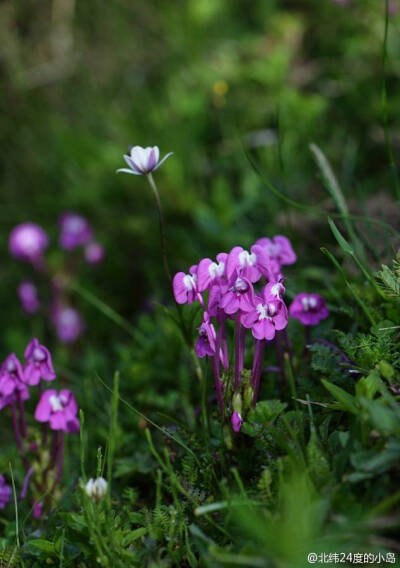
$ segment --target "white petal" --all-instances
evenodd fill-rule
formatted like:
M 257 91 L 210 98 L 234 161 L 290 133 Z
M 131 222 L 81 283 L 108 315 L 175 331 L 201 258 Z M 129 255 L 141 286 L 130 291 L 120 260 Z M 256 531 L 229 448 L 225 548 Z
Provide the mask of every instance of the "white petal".
M 162 159 L 157 165 L 154 169 L 155 170 L 159 168 L 167 159 L 168 158 L 172 155 L 173 155 L 173 152 L 169 152 L 169 153 L 165 155 Z
M 122 168 L 117 170 L 116 169 L 116 173 L 126 173 L 134 175 L 144 175 L 136 171 L 131 170 L 131 169 Z
M 130 156 L 132 160 L 133 160 L 137 167 L 141 172 L 142 173 L 146 173 L 147 157 L 147 147 L 146 149 L 139 146 L 136 146 L 131 149 Z

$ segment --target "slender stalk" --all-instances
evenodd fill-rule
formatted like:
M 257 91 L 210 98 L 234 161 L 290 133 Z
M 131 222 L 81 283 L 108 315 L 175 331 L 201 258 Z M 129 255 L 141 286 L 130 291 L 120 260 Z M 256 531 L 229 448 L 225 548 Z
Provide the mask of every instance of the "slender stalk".
M 311 328 L 308 324 L 304 326 L 305 336 L 304 355 L 307 357 L 309 354 L 308 347 L 311 343 Z
M 275 342 L 277 357 L 278 360 L 281 379 L 281 383 L 283 387 L 286 385 L 286 375 L 285 371 L 283 355 L 281 339 L 281 332 L 277 331 L 275 337 Z
M 162 210 L 161 202 L 156 184 L 153 177 L 151 172 L 147 173 L 147 178 L 151 187 L 155 201 L 158 213 L 159 223 L 159 229 L 163 262 L 165 272 L 169 281 L 172 282 L 172 278 L 167 256 L 166 240 L 165 231 L 165 223 Z
M 223 415 L 224 411 L 222 384 L 220 377 L 219 370 L 219 350 L 217 350 L 213 358 L 213 368 L 214 374 L 215 386 L 217 397 L 219 408 L 221 415 Z
M 283 340 L 284 338 L 285 352 L 289 353 L 288 354 L 291 361 L 292 359 L 292 352 L 291 345 L 287 331 L 287 329 L 286 327 L 283 331 L 282 329 Z
M 17 447 L 22 457 L 24 453 L 22 440 L 16 413 L 15 402 L 10 405 L 12 421 L 17 445 Z
M 259 394 L 260 382 L 262 367 L 263 353 L 265 344 L 265 340 L 255 340 L 255 345 L 253 365 L 252 374 L 252 386 L 254 391 L 252 405 L 255 406 Z
M 23 483 L 22 489 L 20 495 L 20 499 L 24 499 L 26 497 L 28 490 L 30 480 L 34 470 L 33 466 L 31 466 L 28 470 L 25 476 Z
M 60 438 L 58 446 L 57 468 L 56 477 L 57 482 L 60 482 L 62 478 L 63 469 L 64 455 L 64 432 L 60 431 Z
M 58 451 L 59 442 L 58 437 L 58 432 L 54 430 L 53 429 L 52 436 L 51 446 L 50 459 L 50 468 L 51 468 L 55 467 Z
M 25 420 L 24 404 L 19 391 L 17 391 L 17 402 L 19 411 L 19 415 L 21 431 L 22 436 L 24 439 L 27 435 L 26 418 Z
M 241 350 L 241 331 L 240 314 L 239 310 L 236 315 L 235 338 L 235 361 L 234 366 L 234 389 L 237 393 L 240 383 L 240 377 L 242 369 L 241 366 L 242 361 Z
M 226 329 L 226 317 L 222 310 L 220 309 L 217 317 L 220 325 L 218 337 L 219 339 L 219 346 L 222 352 L 222 364 L 225 370 L 229 368 L 229 357 L 227 340 Z

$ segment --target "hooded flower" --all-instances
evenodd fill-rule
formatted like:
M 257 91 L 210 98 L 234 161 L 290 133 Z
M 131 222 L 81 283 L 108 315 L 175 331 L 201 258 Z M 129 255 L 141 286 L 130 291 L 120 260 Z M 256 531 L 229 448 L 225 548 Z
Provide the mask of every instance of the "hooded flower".
M 326 319 L 329 315 L 329 311 L 322 296 L 315 294 L 299 293 L 294 299 L 289 309 L 289 313 L 291 317 L 299 320 L 304 325 L 311 326 L 319 324 L 321 320 Z
M 41 345 L 37 339 L 33 338 L 26 348 L 24 355 L 27 362 L 24 369 L 24 382 L 30 385 L 38 385 L 41 379 L 48 381 L 55 380 L 56 376 L 53 366 L 51 355 L 49 351 L 45 346 Z
M 171 156 L 172 152 L 169 153 L 159 161 L 159 149 L 157 146 L 144 148 L 140 146 L 135 146 L 130 148 L 129 154 L 125 154 L 123 157 L 128 166 L 128 169 L 124 168 L 117 170 L 117 173 L 121 172 L 136 175 L 145 175 L 156 170 L 165 162 L 167 158 Z
M 198 329 L 199 333 L 199 337 L 196 343 L 195 348 L 196 353 L 199 358 L 202 358 L 206 356 L 214 356 L 216 349 L 216 332 L 214 327 L 210 320 L 208 313 L 204 311 L 203 321 L 201 325 Z
M 58 306 L 53 310 L 52 317 L 58 339 L 63 343 L 67 344 L 72 343 L 80 337 L 85 330 L 85 323 L 80 313 L 74 308 L 66 306 Z
M 221 306 L 222 299 L 228 290 L 229 288 L 228 284 L 224 283 L 216 284 L 211 287 L 209 292 L 208 301 L 208 314 L 212 317 L 217 317 L 223 310 Z
M 6 359 L 2 365 L 0 371 L 0 410 L 8 405 L 16 402 L 20 397 L 20 400 L 27 400 L 29 397 L 29 392 L 27 386 L 22 382 L 23 374 L 22 366 L 17 357 L 12 352 Z
M 35 264 L 42 258 L 44 252 L 48 245 L 48 238 L 46 232 L 38 225 L 34 223 L 28 222 L 16 226 L 11 232 L 9 238 L 9 250 L 12 256 L 17 259 L 31 262 Z
M 232 315 L 239 311 L 246 312 L 252 309 L 254 292 L 253 291 L 253 287 L 251 283 L 248 279 L 238 276 L 229 285 L 220 302 L 220 307 L 224 310 L 227 315 Z
M 173 281 L 173 290 L 175 299 L 178 304 L 183 304 L 187 303 L 190 304 L 197 299 L 199 294 L 197 286 L 197 266 L 192 266 L 187 275 L 183 272 L 179 272 L 174 276 Z
M 228 280 L 231 280 L 233 276 L 241 276 L 253 283 L 258 281 L 263 274 L 267 275 L 269 271 L 269 258 L 264 249 L 256 244 L 251 247 L 250 252 L 239 246 L 233 248 L 228 255 L 226 262 L 226 273 Z
M 271 274 L 269 278 L 276 278 L 279 274 L 282 266 L 294 264 L 297 259 L 296 255 L 293 250 L 290 240 L 286 237 L 281 235 L 277 235 L 271 239 L 269 238 L 261 238 L 255 243 L 258 245 L 266 252 L 270 259 Z
M 216 258 L 217 262 L 213 261 L 208 258 L 203 259 L 199 262 L 197 271 L 198 287 L 199 291 L 202 292 L 214 285 L 222 282 L 226 271 L 226 263 L 228 255 L 225 253 L 219 253 Z
M 17 293 L 23 309 L 26 313 L 33 314 L 37 312 L 40 307 L 40 303 L 37 296 L 37 290 L 35 285 L 30 281 L 22 281 L 18 287 Z
M 35 412 L 35 419 L 39 422 L 43 423 L 48 422 L 52 430 L 58 430 L 71 433 L 75 433 L 79 431 L 79 421 L 77 417 L 78 407 L 73 393 L 69 390 L 64 389 L 58 392 L 50 388 L 43 393 L 37 406 Z
M 251 328 L 253 337 L 259 340 L 272 340 L 275 336 L 275 332 L 284 329 L 287 325 L 287 310 L 283 301 L 271 294 L 269 286 L 265 286 L 262 297 L 254 297 L 253 305 L 251 311 L 242 315 L 241 322 L 246 328 Z
M 4 509 L 6 504 L 10 502 L 11 500 L 12 491 L 11 486 L 8 485 L 3 475 L 0 475 L 0 509 Z
M 59 242 L 61 247 L 65 250 L 71 250 L 79 246 L 85 245 L 90 242 L 92 235 L 92 230 L 88 221 L 86 218 L 76 213 L 70 212 L 66 212 L 61 217 L 59 222 L 60 224 L 60 233 Z
M 92 242 L 87 245 L 86 246 L 84 251 L 85 259 L 88 264 L 98 264 L 102 262 L 104 258 L 105 254 L 104 247 L 100 244 L 96 242 Z

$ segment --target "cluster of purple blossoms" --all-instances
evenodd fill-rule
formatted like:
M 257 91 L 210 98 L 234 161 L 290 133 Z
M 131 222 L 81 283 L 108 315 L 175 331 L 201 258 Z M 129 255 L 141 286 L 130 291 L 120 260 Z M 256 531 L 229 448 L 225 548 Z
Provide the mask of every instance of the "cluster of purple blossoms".
M 61 281 L 66 283 L 77 268 L 76 263 L 66 259 L 64 273 L 52 275 L 50 269 L 45 260 L 45 252 L 49 244 L 49 240 L 45 231 L 37 224 L 29 222 L 16 226 L 11 232 L 9 239 L 9 251 L 14 258 L 28 262 L 44 276 L 49 278 L 53 297 L 50 306 L 45 306 L 45 310 L 50 313 L 50 320 L 60 341 L 64 343 L 71 343 L 77 340 L 87 328 L 79 311 L 72 307 L 67 297 L 67 286 L 57 285 Z M 83 256 L 86 262 L 91 265 L 99 264 L 103 261 L 105 254 L 103 246 L 94 240 L 92 227 L 86 218 L 74 212 L 65 212 L 59 219 L 59 245 L 64 251 L 69 252 L 79 248 L 83 248 Z M 42 308 L 37 288 L 33 280 L 24 280 L 18 285 L 17 294 L 23 309 L 27 314 L 35 314 Z
M 30 479 L 35 474 L 37 478 L 34 485 L 36 489 L 40 489 L 38 497 L 49 489 L 53 492 L 57 482 L 61 481 L 63 464 L 64 442 L 64 433 L 75 433 L 79 431 L 78 408 L 74 395 L 70 390 L 64 389 L 58 392 L 53 389 L 43 390 L 43 385 L 56 379 L 56 375 L 49 350 L 34 337 L 26 347 L 24 354 L 24 365 L 14 353 L 9 354 L 1 366 L 0 371 L 0 410 L 9 407 L 17 446 L 26 471 L 26 476 L 20 498 L 26 497 Z M 28 428 L 25 413 L 25 403 L 30 397 L 29 387 L 37 387 L 38 402 L 34 414 L 35 421 L 45 424 L 41 437 L 37 438 L 37 433 L 34 428 Z M 0 509 L 6 502 L 7 491 L 4 487 L 4 479 L 0 475 Z M 39 519 L 44 506 L 43 502 L 34 500 L 34 517 Z M 49 462 L 43 470 L 40 466 L 45 456 L 49 456 Z M 47 427 L 54 433 L 49 440 Z
M 203 259 L 196 265 L 190 267 L 188 273 L 178 272 L 173 279 L 174 298 L 178 304 L 190 304 L 196 301 L 201 304 L 203 311 L 203 321 L 198 329 L 199 335 L 195 348 L 198 358 L 208 357 L 212 359 L 216 394 L 221 415 L 225 413 L 225 402 L 231 400 L 228 406 L 233 430 L 239 432 L 242 424 L 242 400 L 250 400 L 253 405 L 257 401 L 262 370 L 263 353 L 266 343 L 274 340 L 278 342 L 288 323 L 288 310 L 283 298 L 285 291 L 282 267 L 296 263 L 296 257 L 289 239 L 280 235 L 271 238 L 260 238 L 248 251 L 236 245 L 229 253 L 219 253 L 214 261 L 208 258 Z M 316 294 L 300 294 L 290 307 L 290 314 L 306 325 L 314 325 L 329 314 L 322 298 Z M 246 379 L 245 364 L 246 336 L 250 331 L 254 341 L 254 352 L 250 382 Z M 234 320 L 235 340 L 233 369 L 230 373 L 227 325 L 228 320 Z

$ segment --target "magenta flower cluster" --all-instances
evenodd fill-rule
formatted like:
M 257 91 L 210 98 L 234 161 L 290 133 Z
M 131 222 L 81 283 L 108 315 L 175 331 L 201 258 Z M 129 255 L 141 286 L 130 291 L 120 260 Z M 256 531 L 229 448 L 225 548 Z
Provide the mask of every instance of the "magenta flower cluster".
M 40 490 L 44 493 L 49 489 L 48 485 L 50 472 L 55 471 L 50 487 L 53 492 L 57 482 L 61 481 L 64 449 L 64 433 L 75 433 L 79 432 L 78 408 L 74 395 L 70 390 L 63 389 L 59 392 L 53 389 L 43 390 L 44 385 L 55 380 L 56 376 L 50 351 L 34 337 L 25 348 L 23 364 L 14 353 L 9 354 L 1 366 L 0 371 L 0 409 L 9 408 L 17 446 L 19 452 L 26 471 L 26 477 L 21 495 L 25 497 L 30 479 L 35 472 L 39 478 L 34 481 L 35 488 Z M 25 407 L 26 400 L 30 399 L 32 386 L 36 388 L 38 401 L 33 415 L 36 422 L 45 424 L 41 435 L 38 439 L 36 428 L 27 426 Z M 50 460 L 40 478 L 40 464 L 45 454 L 50 455 Z M 0 475 L 0 509 L 3 494 L 7 495 L 3 479 Z M 43 509 L 43 502 L 34 503 L 36 511 Z M 53 432 L 52 439 L 48 436 L 47 427 Z
M 59 340 L 64 343 L 71 343 L 77 340 L 86 329 L 85 323 L 79 311 L 70 303 L 66 284 L 70 278 L 74 277 L 78 267 L 76 258 L 66 257 L 63 271 L 57 270 L 57 274 L 52 274 L 51 267 L 46 263 L 45 253 L 49 243 L 49 239 L 43 228 L 34 223 L 28 222 L 16 226 L 11 232 L 9 239 L 9 250 L 11 255 L 18 260 L 29 262 L 41 275 L 43 280 L 47 280 L 51 293 L 52 299 L 51 304 L 44 307 L 46 312 Z M 99 264 L 104 259 L 105 253 L 103 246 L 94 240 L 94 232 L 88 220 L 80 214 L 73 212 L 66 212 L 59 218 L 59 247 L 69 253 L 73 250 L 83 248 L 83 257 L 86 262 L 91 265 Z M 17 295 L 24 311 L 28 314 L 36 314 L 41 308 L 37 285 L 30 278 L 21 282 L 17 289 Z
M 262 370 L 264 346 L 283 333 L 288 323 L 288 310 L 283 298 L 285 291 L 282 268 L 296 262 L 296 256 L 288 238 L 279 234 L 273 238 L 260 238 L 248 251 L 237 245 L 228 253 L 219 253 L 215 260 L 204 258 L 197 265 L 191 266 L 187 273 L 179 272 L 173 277 L 173 292 L 177 304 L 188 304 L 199 302 L 203 311 L 202 323 L 198 329 L 199 334 L 195 347 L 198 358 L 208 357 L 212 359 L 216 394 L 221 414 L 230 413 L 232 428 L 236 433 L 240 430 L 242 422 L 242 399 L 251 397 L 253 405 L 257 401 Z M 316 294 L 300 294 L 290 307 L 290 314 L 306 325 L 314 325 L 329 314 L 322 298 Z M 247 339 L 249 331 L 253 337 L 254 347 L 250 384 L 245 384 L 244 375 Z M 231 319 L 234 323 L 234 360 L 231 373 L 228 343 L 228 323 Z

